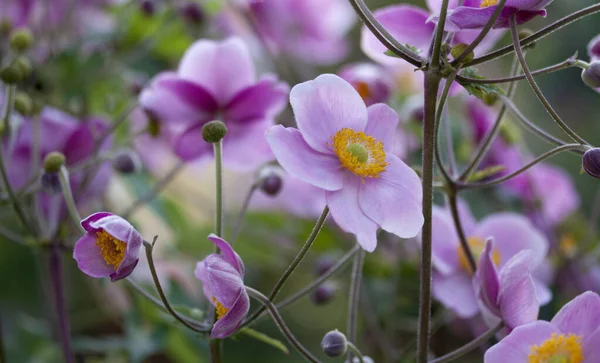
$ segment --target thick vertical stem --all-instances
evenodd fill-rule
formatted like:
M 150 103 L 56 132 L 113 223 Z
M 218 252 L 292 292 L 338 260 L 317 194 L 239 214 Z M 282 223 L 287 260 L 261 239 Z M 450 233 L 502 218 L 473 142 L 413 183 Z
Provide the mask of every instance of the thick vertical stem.
M 222 140 L 218 141 L 220 142 L 214 143 L 214 147 L 216 183 L 216 205 L 215 212 L 216 216 L 215 221 L 215 233 L 220 237 L 224 237 L 223 224 L 224 215 L 223 206 L 223 180 L 222 157 L 223 159 L 222 150 Z M 220 363 L 222 359 L 222 345 L 220 340 L 216 339 L 211 339 L 209 344 L 210 348 L 211 363 Z M 213 313 L 213 322 L 215 322 L 217 318 L 217 314 Z M 217 254 L 219 251 L 218 247 L 214 247 Z
M 360 292 L 361 288 L 362 272 L 365 254 L 365 250 L 359 249 L 355 256 L 352 270 L 348 304 L 347 336 L 349 341 L 355 343 L 357 338 L 357 317 L 360 301 Z M 348 350 L 348 361 L 352 362 L 353 357 L 352 350 Z
M 57 318 L 59 339 L 64 358 L 65 363 L 73 363 L 75 362 L 71 347 L 70 338 L 70 326 L 65 297 L 62 272 L 61 257 L 62 259 L 60 248 L 56 242 L 50 248 L 50 257 L 49 261 L 50 275 Z
M 436 74 L 431 72 L 426 72 L 424 84 L 425 88 L 424 101 L 423 157 L 422 167 L 423 169 L 423 178 L 422 182 L 423 194 L 423 201 L 422 205 L 424 220 L 424 224 L 422 230 L 422 250 L 420 270 L 420 292 L 417 358 L 417 363 L 426 363 L 427 359 L 429 342 L 429 329 L 431 302 L 432 238 L 432 216 L 433 194 L 434 157 L 435 143 L 435 123 L 437 95 L 440 81 L 440 77 Z

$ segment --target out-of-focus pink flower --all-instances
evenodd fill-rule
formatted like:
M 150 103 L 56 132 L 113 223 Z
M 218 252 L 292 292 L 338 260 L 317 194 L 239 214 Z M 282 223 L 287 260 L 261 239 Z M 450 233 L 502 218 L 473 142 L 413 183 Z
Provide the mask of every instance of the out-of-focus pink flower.
M 590 41 L 587 48 L 589 57 L 590 57 L 590 61 L 595 61 L 600 60 L 600 35 L 597 35 Z
M 82 272 L 92 277 L 99 278 L 110 276 L 112 282 L 126 277 L 131 273 L 138 263 L 140 250 L 143 243 L 143 239 L 139 232 L 126 220 L 116 215 L 106 212 L 100 212 L 89 216 L 80 223 L 87 233 L 79 239 L 74 248 L 73 256 Z
M 351 84 L 357 91 L 367 106 L 377 103 L 385 103 L 389 99 L 393 85 L 390 81 L 389 76 L 385 70 L 379 66 L 369 63 L 357 63 L 344 66 L 339 73 L 339 76 Z
M 355 234 L 359 243 L 366 251 L 373 251 L 377 243 L 376 231 L 379 227 L 404 238 L 414 237 L 419 231 L 423 222 L 421 207 L 422 194 L 420 180 L 412 169 L 390 152 L 398 122 L 398 115 L 388 105 L 376 104 L 367 108 L 357 91 L 348 83 L 338 76 L 327 74 L 318 77 L 314 80 L 297 85 L 291 91 L 290 100 L 299 129 L 274 126 L 267 131 L 267 139 L 279 163 L 293 176 L 324 190 L 327 204 L 336 223 L 345 231 Z
M 500 322 L 504 323 L 509 332 L 518 326 L 538 320 L 539 306 L 534 279 L 531 275 L 530 262 L 533 258 L 531 250 L 523 250 L 515 254 L 499 271 L 494 260 L 494 251 L 493 240 L 488 240 L 484 250 L 480 257 L 479 264 L 473 281 L 478 304 L 487 323 L 492 326 Z
M 211 254 L 197 264 L 195 275 L 202 282 L 204 294 L 216 308 L 217 318 L 210 335 L 211 339 L 222 339 L 234 333 L 247 315 L 250 305 L 249 298 L 243 282 L 245 270 L 243 262 L 239 256 L 227 242 L 212 233 L 208 239 L 220 249 L 221 254 Z
M 14 28 L 17 27 L 27 26 L 32 17 L 37 1 L 35 0 L 3 0 L 0 4 L 0 24 L 5 23 Z
M 317 64 L 332 64 L 341 61 L 348 52 L 348 46 L 344 37 L 356 20 L 356 15 L 346 0 L 266 0 L 264 1 L 250 1 L 250 10 L 255 18 L 258 29 L 262 36 L 276 51 L 285 53 L 295 60 Z
M 177 72 L 164 72 L 155 77 L 151 85 L 143 91 L 140 97 L 140 103 L 153 119 L 158 120 L 161 134 L 165 132 L 176 154 L 182 159 L 188 161 L 212 158 L 212 145 L 202 140 L 202 126 L 208 122 L 217 119 L 225 123 L 228 129 L 227 134 L 223 141 L 224 164 L 237 170 L 249 170 L 273 158 L 264 136 L 266 129 L 274 124 L 274 118 L 285 106 L 285 99 L 288 89 L 287 85 L 277 81 L 274 75 L 268 75 L 257 81 L 255 69 L 245 44 L 239 39 L 231 38 L 221 42 L 202 40 L 198 41 L 189 48 L 182 59 Z
M 485 241 L 492 237 L 494 241 L 494 247 L 490 252 L 493 263 L 501 270 L 513 256 L 523 250 L 531 250 L 533 254 L 529 262 L 530 269 L 533 273 L 538 297 L 541 305 L 548 303 L 551 298 L 551 291 L 536 277 L 537 269 L 541 267 L 548 252 L 548 241 L 524 216 L 513 213 L 498 213 L 488 216 L 478 223 L 471 214 L 467 204 L 459 201 L 459 214 L 467 240 L 476 260 L 484 251 L 486 246 Z M 472 282 L 472 276 L 468 260 L 461 247 L 457 233 L 450 212 L 446 209 L 439 207 L 433 207 L 433 252 L 432 259 L 434 268 L 433 283 L 433 293 L 436 298 L 462 318 L 470 318 L 477 314 L 479 310 Z
M 447 16 L 445 28 L 446 31 L 458 31 L 466 29 L 482 29 L 487 23 L 497 8 L 499 0 L 467 0 L 464 5 L 450 9 Z M 507 28 L 511 17 L 515 16 L 517 24 L 523 24 L 538 16 L 546 17 L 546 12 L 545 8 L 554 0 L 507 0 L 498 18 L 492 28 Z M 437 22 L 439 18 L 439 14 L 435 14 L 430 20 Z
M 516 328 L 506 337 L 486 352 L 484 358 L 484 363 L 537 363 L 547 362 L 594 363 L 600 361 L 600 297 L 595 293 L 588 291 L 575 298 L 561 309 L 550 322 L 544 321 L 536 321 Z

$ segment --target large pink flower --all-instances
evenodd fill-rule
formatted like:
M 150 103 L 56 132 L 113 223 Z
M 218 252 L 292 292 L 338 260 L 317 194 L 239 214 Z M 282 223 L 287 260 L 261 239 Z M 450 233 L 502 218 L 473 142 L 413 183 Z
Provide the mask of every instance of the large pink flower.
M 336 222 L 343 230 L 355 234 L 362 247 L 368 251 L 373 251 L 377 243 L 376 231 L 380 227 L 403 238 L 412 238 L 420 231 L 423 221 L 421 208 L 422 194 L 420 181 L 415 172 L 390 151 L 398 121 L 398 115 L 388 105 L 378 104 L 367 107 L 357 91 L 348 83 L 338 76 L 327 74 L 296 86 L 291 90 L 290 99 L 299 129 L 274 126 L 267 131 L 267 139 L 278 161 L 291 175 L 326 191 L 326 201 Z

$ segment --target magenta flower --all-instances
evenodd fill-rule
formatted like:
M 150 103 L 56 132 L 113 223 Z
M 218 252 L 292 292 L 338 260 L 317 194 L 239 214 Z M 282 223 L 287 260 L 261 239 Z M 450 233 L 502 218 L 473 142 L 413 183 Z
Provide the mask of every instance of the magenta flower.
M 259 33 L 270 47 L 277 53 L 281 52 L 287 54 L 292 59 L 314 64 L 332 64 L 341 61 L 348 52 L 348 45 L 344 37 L 350 30 L 356 19 L 356 15 L 346 0 L 278 0 L 276 1 L 250 1 L 250 11 L 255 18 Z
M 600 35 L 597 35 L 590 41 L 587 48 L 589 57 L 591 62 L 600 60 Z
M 143 243 L 143 239 L 139 232 L 126 220 L 116 215 L 106 212 L 98 212 L 81 221 L 81 225 L 88 232 L 78 240 L 74 248 L 73 256 L 77 263 L 80 270 L 89 276 L 99 278 L 110 276 L 112 282 L 126 277 L 133 271 L 139 261 L 139 253 Z
M 288 89 L 286 84 L 278 82 L 274 76 L 268 75 L 257 81 L 255 69 L 246 46 L 240 39 L 231 38 L 221 42 L 202 40 L 198 41 L 189 48 L 182 59 L 177 72 L 164 72 L 155 77 L 150 87 L 144 90 L 140 96 L 140 104 L 151 116 L 160 122 L 161 134 L 163 128 L 176 154 L 182 159 L 187 161 L 210 158 L 213 154 L 212 145 L 203 141 L 201 134 L 202 126 L 208 122 L 217 119 L 222 121 L 228 126 L 228 132 L 223 141 L 224 163 L 232 168 L 249 170 L 273 158 L 263 135 L 267 128 L 274 124 L 274 118 L 286 105 L 285 99 Z
M 498 6 L 499 0 L 467 0 L 463 6 L 457 7 L 448 11 L 445 29 L 447 31 L 456 31 L 472 29 L 482 29 L 487 23 Z M 554 0 L 507 0 L 492 28 L 508 28 L 511 17 L 515 16 L 517 24 L 523 24 L 538 16 L 546 17 L 546 12 L 545 8 Z M 436 22 L 439 18 L 437 14 L 430 19 Z
M 5 22 L 14 28 L 23 26 L 27 26 L 29 21 L 31 21 L 32 16 L 36 7 L 36 0 L 3 0 L 0 4 L 0 24 Z
M 503 268 L 517 253 L 523 250 L 532 250 L 532 258 L 528 260 L 530 270 L 533 272 L 533 279 L 540 304 L 545 304 L 551 300 L 551 293 L 548 289 L 540 280 L 541 269 L 548 251 L 548 241 L 525 217 L 514 213 L 497 213 L 489 216 L 478 223 L 471 214 L 466 203 L 460 201 L 459 206 L 459 213 L 469 245 L 477 261 L 486 248 L 485 241 L 491 238 L 495 241 L 490 253 L 493 262 L 501 272 Z M 432 261 L 434 266 L 433 283 L 433 293 L 436 298 L 462 318 L 469 318 L 475 316 L 479 311 L 476 296 L 473 287 L 471 270 L 466 256 L 461 247 L 450 212 L 446 208 L 434 207 L 433 214 L 433 250 Z
M 211 233 L 207 238 L 220 249 L 221 254 L 212 254 L 196 264 L 195 276 L 202 282 L 204 294 L 216 308 L 217 318 L 210 335 L 211 339 L 222 339 L 234 333 L 248 313 L 250 304 L 243 280 L 245 271 L 244 265 L 240 257 L 226 241 Z
M 389 78 L 389 74 L 382 68 L 374 64 L 368 63 L 357 63 L 344 66 L 338 75 L 351 84 L 357 91 L 367 106 L 379 103 L 385 103 L 389 99 L 393 85 Z
M 494 253 L 493 240 L 488 240 L 484 250 L 480 257 L 479 264 L 473 281 L 477 300 L 483 316 L 487 323 L 491 326 L 503 321 L 509 332 L 518 326 L 526 324 L 537 320 L 539 309 L 539 304 L 536 292 L 536 287 L 530 271 L 529 264 L 533 257 L 531 250 L 523 250 L 514 255 L 499 271 L 495 262 L 498 258 Z
M 403 238 L 413 238 L 419 231 L 423 223 L 421 208 L 422 192 L 419 178 L 413 170 L 388 150 L 394 143 L 395 132 L 398 122 L 398 115 L 385 104 L 378 104 L 367 107 L 356 90 L 347 82 L 335 75 L 327 74 L 295 86 L 291 91 L 290 100 L 299 129 L 274 126 L 267 131 L 267 139 L 278 161 L 292 176 L 325 190 L 326 202 L 336 223 L 345 231 L 355 234 L 362 247 L 368 251 L 373 251 L 377 243 L 376 231 L 380 227 Z
M 588 291 L 578 296 L 564 306 L 554 317 L 550 322 L 542 321 L 533 322 L 516 328 L 506 337 L 497 344 L 485 352 L 484 363 L 545 363 L 558 362 L 581 363 L 595 363 L 600 361 L 600 297 L 595 293 Z

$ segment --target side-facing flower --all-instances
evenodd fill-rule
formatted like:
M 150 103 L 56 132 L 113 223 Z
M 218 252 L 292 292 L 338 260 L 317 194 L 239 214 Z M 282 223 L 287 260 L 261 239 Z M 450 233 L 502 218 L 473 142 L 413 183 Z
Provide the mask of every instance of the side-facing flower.
M 110 276 L 112 282 L 127 277 L 134 269 L 138 263 L 140 250 L 143 243 L 143 239 L 139 232 L 126 220 L 116 215 L 106 212 L 98 212 L 81 221 L 81 225 L 88 232 L 79 239 L 74 248 L 73 256 L 82 272 L 92 277 L 99 278 Z
M 493 240 L 488 240 L 485 249 L 481 255 L 478 267 L 473 281 L 475 289 L 475 293 L 484 318 L 489 325 L 494 325 L 500 321 L 504 322 L 509 332 L 518 326 L 533 322 L 538 319 L 539 304 L 536 292 L 536 287 L 529 266 L 533 257 L 531 250 L 522 250 L 515 255 L 499 270 L 494 261 L 493 250 L 494 252 Z
M 477 262 L 486 248 L 485 240 L 494 239 L 494 245 L 490 252 L 493 263 L 501 271 L 513 257 L 523 250 L 532 250 L 532 256 L 528 261 L 529 267 L 532 272 L 538 298 L 542 305 L 548 303 L 551 298 L 551 292 L 540 280 L 538 275 L 547 254 L 549 248 L 547 239 L 529 221 L 526 217 L 515 213 L 498 213 L 489 215 L 478 223 L 471 214 L 466 203 L 459 201 L 458 210 L 467 242 Z M 433 213 L 432 260 L 434 268 L 433 279 L 433 293 L 436 298 L 462 318 L 469 318 L 474 316 L 480 311 L 472 281 L 473 276 L 468 259 L 461 246 L 450 212 L 445 208 L 434 206 Z
M 393 85 L 390 81 L 389 76 L 385 70 L 379 66 L 371 63 L 356 63 L 344 66 L 339 72 L 339 76 L 351 84 L 357 91 L 367 106 L 379 103 L 385 103 L 389 99 Z
M 464 5 L 455 8 L 448 11 L 445 28 L 446 31 L 458 31 L 468 29 L 481 29 L 485 26 L 496 10 L 500 0 L 467 0 Z M 554 0 L 507 0 L 492 28 L 509 28 L 510 18 L 514 16 L 516 20 L 517 24 L 523 24 L 538 16 L 546 17 L 546 7 Z M 439 19 L 439 15 L 436 15 L 431 18 L 435 23 Z
M 419 178 L 415 172 L 390 151 L 398 121 L 398 115 L 388 105 L 378 104 L 367 107 L 356 90 L 347 82 L 335 75 L 327 74 L 296 86 L 291 90 L 290 100 L 299 129 L 274 126 L 267 131 L 267 139 L 279 163 L 293 176 L 326 191 L 326 202 L 336 223 L 344 230 L 354 234 L 365 251 L 373 251 L 377 243 L 376 231 L 379 227 L 404 238 L 414 237 L 419 231 L 423 223 L 421 204 L 422 194 Z
M 240 170 L 249 170 L 271 159 L 272 155 L 264 137 L 265 130 L 274 124 L 274 118 L 285 106 L 288 87 L 285 83 L 279 82 L 274 75 L 267 75 L 257 81 L 255 68 L 246 45 L 239 38 L 230 38 L 221 42 L 200 39 L 187 50 L 181 61 L 177 72 L 163 72 L 154 78 L 151 85 L 140 94 L 140 104 L 160 125 L 160 133 L 165 133 L 175 153 L 185 161 L 205 159 L 212 157 L 212 145 L 202 140 L 202 126 L 213 120 L 220 120 L 226 124 L 228 132 L 223 141 L 223 161 L 225 165 Z
M 210 335 L 211 339 L 222 339 L 234 333 L 247 315 L 250 305 L 249 298 L 244 286 L 243 280 L 245 271 L 244 265 L 240 257 L 226 241 L 211 233 L 207 238 L 220 249 L 221 254 L 210 254 L 203 260 L 197 263 L 195 275 L 202 283 L 205 296 L 216 307 L 217 318 Z
M 564 306 L 554 317 L 550 322 L 544 321 L 537 321 L 517 327 L 506 337 L 486 352 L 484 358 L 484 363 L 552 363 L 557 362 L 580 363 L 595 363 L 600 361 L 600 297 L 595 293 L 588 291 L 578 296 Z

